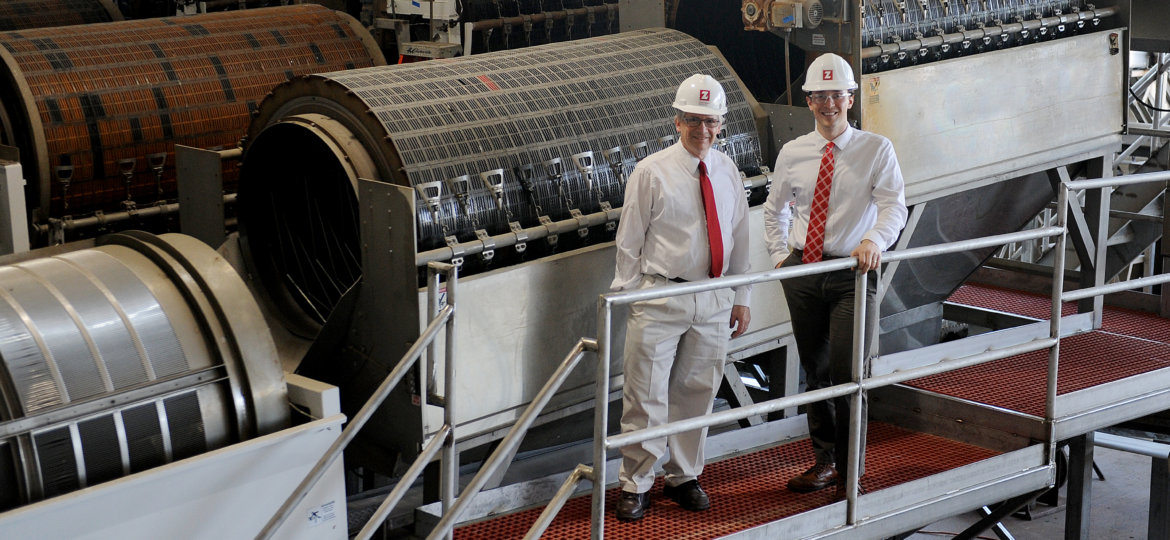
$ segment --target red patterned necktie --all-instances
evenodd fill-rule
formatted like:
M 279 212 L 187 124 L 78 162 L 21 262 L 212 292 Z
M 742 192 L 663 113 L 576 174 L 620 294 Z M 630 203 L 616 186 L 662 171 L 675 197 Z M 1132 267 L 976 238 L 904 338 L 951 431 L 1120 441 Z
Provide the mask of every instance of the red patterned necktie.
M 835 162 L 833 151 L 835 146 L 833 142 L 828 142 L 822 157 L 811 206 L 809 224 L 802 259 L 803 263 L 813 263 L 822 261 L 823 246 L 830 194 Z
M 712 278 L 721 276 L 723 265 L 723 250 L 722 237 L 713 190 L 707 171 L 705 163 L 701 160 L 699 163 L 700 183 L 704 206 L 711 257 L 709 274 Z

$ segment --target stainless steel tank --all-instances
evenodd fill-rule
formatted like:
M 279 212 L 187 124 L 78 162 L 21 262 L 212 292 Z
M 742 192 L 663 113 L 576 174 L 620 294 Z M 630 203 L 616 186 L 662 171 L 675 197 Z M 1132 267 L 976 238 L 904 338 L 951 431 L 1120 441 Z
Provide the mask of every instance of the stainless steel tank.
M 0 510 L 59 495 L 281 429 L 290 422 L 284 382 L 272 338 L 253 298 L 234 269 L 212 249 L 190 237 L 174 234 L 158 236 L 135 232 L 105 237 L 98 247 L 0 266 L 0 481 Z

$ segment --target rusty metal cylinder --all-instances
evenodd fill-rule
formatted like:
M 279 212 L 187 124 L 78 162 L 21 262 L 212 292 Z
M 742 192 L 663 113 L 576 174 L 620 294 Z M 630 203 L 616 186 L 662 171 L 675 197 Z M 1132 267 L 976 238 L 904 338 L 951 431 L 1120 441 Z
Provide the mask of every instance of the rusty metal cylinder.
M 292 324 L 308 331 L 325 320 L 338 299 L 362 272 L 355 186 L 359 177 L 415 188 L 416 246 L 419 251 L 458 242 L 622 206 L 625 178 L 639 159 L 676 141 L 673 100 L 679 82 L 696 73 L 712 74 L 726 88 L 729 108 L 719 146 L 746 171 L 760 166 L 760 140 L 749 97 L 726 62 L 700 42 L 678 31 L 655 29 L 439 61 L 390 66 L 310 76 L 281 85 L 262 104 L 249 132 L 240 182 L 238 213 L 245 250 L 270 299 Z M 589 242 L 606 240 L 604 231 L 590 235 Z
M 110 22 L 123 20 L 123 16 L 117 8 L 115 0 L 4 0 L 0 5 L 0 31 L 9 31 L 26 29 Z
M 0 33 L 0 136 L 5 144 L 19 147 L 29 184 L 27 195 L 36 220 L 120 209 L 175 197 L 174 144 L 213 149 L 235 147 L 247 128 L 250 116 L 262 98 L 277 84 L 307 74 L 383 65 L 385 59 L 368 32 L 347 14 L 308 4 L 212 14 Z M 225 187 L 234 190 L 235 168 L 225 171 Z

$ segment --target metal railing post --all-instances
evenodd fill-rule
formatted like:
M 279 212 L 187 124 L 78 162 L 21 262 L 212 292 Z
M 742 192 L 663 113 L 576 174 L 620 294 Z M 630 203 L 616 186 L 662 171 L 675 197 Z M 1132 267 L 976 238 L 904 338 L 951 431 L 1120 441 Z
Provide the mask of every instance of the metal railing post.
M 592 488 L 591 513 L 591 539 L 602 540 L 604 536 L 605 488 L 607 483 L 606 464 L 606 450 L 608 434 L 608 404 L 610 369 L 612 350 L 612 303 L 604 297 L 598 301 L 598 358 L 595 403 Z
M 866 315 L 868 279 L 867 272 L 855 272 L 853 339 L 851 381 L 857 386 L 850 404 L 849 418 L 848 459 L 846 475 L 847 524 L 855 524 L 857 518 L 856 499 L 858 490 L 861 454 L 862 427 L 867 420 L 863 416 L 862 402 L 865 391 L 861 384 L 865 374 L 864 366 L 867 343 L 865 341 L 867 319 Z
M 456 345 L 455 341 L 456 323 L 455 316 L 447 319 L 445 342 L 444 391 L 444 423 L 448 430 L 442 450 L 440 482 L 440 495 L 444 515 L 452 508 L 457 491 L 458 471 L 459 464 L 455 444 L 456 437 L 454 404 L 455 390 L 455 357 Z M 447 264 L 441 265 L 449 268 L 446 291 L 448 305 L 454 307 L 458 282 L 458 267 Z M 448 534 L 445 538 L 451 539 L 453 534 Z
M 1055 425 L 1055 406 L 1057 391 L 1062 309 L 1062 299 L 1066 250 L 1067 226 L 1069 191 L 1065 184 L 1059 184 L 1057 196 L 1057 222 L 1063 232 L 1058 234 L 1054 249 L 1052 287 L 1052 302 L 1050 318 L 1050 338 L 1055 341 L 1049 349 L 1045 412 L 1048 435 L 1047 459 L 1049 464 L 1055 464 L 1055 455 L 1057 448 Z

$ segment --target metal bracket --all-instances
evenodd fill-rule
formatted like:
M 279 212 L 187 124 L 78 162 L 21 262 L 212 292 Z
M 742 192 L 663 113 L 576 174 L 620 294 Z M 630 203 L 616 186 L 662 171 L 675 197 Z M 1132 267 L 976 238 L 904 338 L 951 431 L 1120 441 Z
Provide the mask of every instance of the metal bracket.
M 606 232 L 612 232 L 616 230 L 617 225 L 616 221 L 607 220 L 605 224 L 605 228 Z M 608 213 L 613 210 L 613 209 L 609 202 L 603 200 L 600 204 L 601 211 Z
M 616 146 L 607 150 L 603 151 L 603 156 L 609 164 L 615 176 L 618 180 L 620 184 L 624 185 L 626 181 L 622 151 L 620 146 Z
M 442 187 L 443 183 L 440 181 L 432 181 L 415 185 L 415 189 L 424 201 L 431 212 L 437 216 L 440 206 L 439 202 L 442 192 Z
M 573 208 L 570 212 L 571 217 L 577 221 L 578 225 L 577 233 L 580 238 L 584 238 L 588 236 L 589 231 L 587 226 L 583 226 L 582 221 L 585 218 L 579 209 Z
M 453 235 L 443 237 L 446 244 L 452 251 L 452 256 L 450 262 L 453 266 L 461 267 L 464 261 L 463 257 L 465 250 L 460 244 L 459 240 Z
M 483 249 L 479 255 L 482 261 L 487 262 L 494 258 L 495 242 L 487 231 L 483 229 L 476 229 L 475 234 L 477 238 L 483 245 Z
M 470 184 L 470 176 L 465 174 L 457 177 L 446 179 L 448 190 L 453 193 L 465 215 L 470 215 L 467 205 L 466 199 Z
M 557 186 L 558 192 L 564 201 L 566 206 L 573 206 L 572 200 L 564 190 L 563 181 L 564 167 L 561 158 L 557 157 L 546 161 L 543 164 L 546 174 L 553 182 Z
M 504 174 L 504 170 L 501 168 L 479 173 L 480 179 L 493 195 L 498 209 L 504 210 L 504 191 L 503 186 L 505 178 Z
M 546 228 L 548 232 L 546 239 L 550 247 L 556 247 L 559 239 L 558 235 L 554 233 L 552 228 L 553 222 L 549 216 L 545 215 L 540 215 L 538 218 L 539 223 Z
M 515 235 L 516 241 L 514 246 L 517 253 L 522 253 L 526 251 L 527 243 L 529 237 L 527 233 L 519 223 L 511 220 L 508 224 L 511 232 Z
M 649 148 L 649 144 L 647 141 L 643 141 L 630 145 L 630 149 L 636 161 L 639 161 L 646 157 L 650 154 Z

